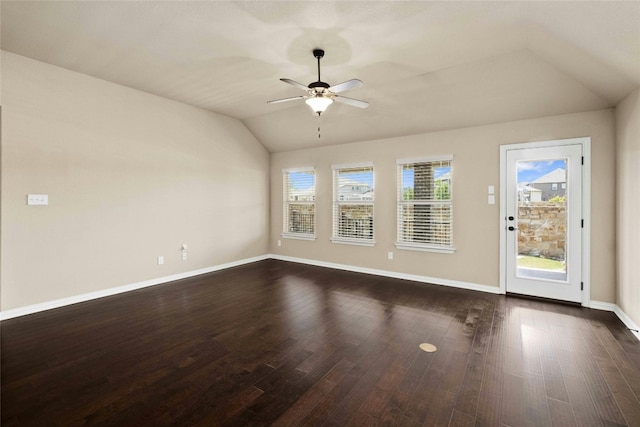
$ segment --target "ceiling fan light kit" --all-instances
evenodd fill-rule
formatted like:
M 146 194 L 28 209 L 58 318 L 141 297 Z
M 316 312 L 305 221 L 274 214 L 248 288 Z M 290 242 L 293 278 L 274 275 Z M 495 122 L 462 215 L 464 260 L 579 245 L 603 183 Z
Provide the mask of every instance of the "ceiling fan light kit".
M 313 49 L 313 55 L 317 60 L 318 76 L 318 80 L 306 86 L 300 83 L 290 79 L 283 78 L 279 79 L 308 93 L 305 95 L 269 101 L 266 103 L 278 103 L 301 99 L 305 100 L 305 103 L 310 106 L 313 112 L 319 116 L 335 101 L 348 105 L 360 108 L 365 108 L 369 105 L 367 102 L 341 96 L 338 93 L 351 89 L 362 86 L 363 82 L 357 79 L 352 79 L 331 87 L 328 83 L 321 81 L 320 68 L 320 60 L 325 54 L 324 50 L 320 49 Z
M 313 112 L 320 115 L 327 109 L 329 105 L 333 103 L 333 99 L 332 98 L 319 95 L 315 95 L 317 96 L 310 97 L 305 100 L 305 103 L 310 106 Z

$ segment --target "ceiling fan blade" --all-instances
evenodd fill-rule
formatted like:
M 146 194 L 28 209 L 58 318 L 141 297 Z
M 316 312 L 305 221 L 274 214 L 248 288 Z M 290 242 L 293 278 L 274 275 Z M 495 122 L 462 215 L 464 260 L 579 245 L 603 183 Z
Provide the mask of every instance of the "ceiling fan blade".
M 336 95 L 333 97 L 334 101 L 360 108 L 366 108 L 370 105 L 369 104 L 368 102 L 355 99 L 347 97 Z
M 303 99 L 306 97 L 302 96 L 295 96 L 297 97 L 292 97 L 280 99 L 275 100 L 267 101 L 267 104 L 272 104 L 277 103 L 286 102 L 294 100 Z
M 290 79 L 284 78 L 279 79 L 284 82 L 299 88 L 302 90 L 307 91 L 310 89 L 308 87 L 300 83 Z
M 330 91 L 334 93 L 339 93 L 348 90 L 356 88 L 361 86 L 364 84 L 361 80 L 357 79 L 352 79 L 336 85 L 329 88 Z

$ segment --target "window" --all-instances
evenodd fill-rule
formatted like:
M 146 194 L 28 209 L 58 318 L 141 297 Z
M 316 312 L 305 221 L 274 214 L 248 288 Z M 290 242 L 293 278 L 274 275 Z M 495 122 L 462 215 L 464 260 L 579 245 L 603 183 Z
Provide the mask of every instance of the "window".
M 552 190 L 554 190 L 554 191 L 558 189 L 558 184 L 556 183 L 552 183 Z
M 293 169 L 283 170 L 283 198 L 284 202 L 283 229 L 283 237 L 306 239 L 315 239 L 315 172 L 313 168 L 301 168 L 299 169 Z
M 398 203 L 398 234 L 396 246 L 400 249 L 411 249 L 450 253 L 454 252 L 452 237 L 452 162 L 453 156 L 449 155 L 435 158 L 408 160 L 398 160 L 398 187 L 397 191 Z
M 348 243 L 373 246 L 374 229 L 373 214 L 374 192 L 374 172 L 372 163 L 361 163 L 353 165 L 339 165 L 333 166 L 333 234 L 332 241 L 338 243 Z

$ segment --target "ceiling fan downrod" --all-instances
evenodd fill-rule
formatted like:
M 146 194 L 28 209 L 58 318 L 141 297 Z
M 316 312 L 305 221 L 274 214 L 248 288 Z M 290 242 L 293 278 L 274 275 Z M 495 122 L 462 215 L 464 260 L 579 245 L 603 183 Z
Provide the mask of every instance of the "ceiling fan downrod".
M 320 49 L 314 49 L 313 52 L 314 55 L 317 59 L 318 80 L 318 82 L 321 82 L 320 67 L 320 61 L 321 59 L 324 55 L 324 50 Z
M 318 80 L 309 84 L 308 87 L 310 89 L 321 88 L 325 89 L 329 89 L 330 85 L 326 83 L 321 81 L 320 63 L 321 57 L 322 59 L 325 53 L 323 49 L 313 49 L 313 55 L 317 58 Z M 320 91 L 321 94 L 324 91 Z

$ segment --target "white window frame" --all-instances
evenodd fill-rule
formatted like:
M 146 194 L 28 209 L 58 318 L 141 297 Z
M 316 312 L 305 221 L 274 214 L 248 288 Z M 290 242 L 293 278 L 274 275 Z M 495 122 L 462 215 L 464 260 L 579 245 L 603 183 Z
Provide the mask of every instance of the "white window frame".
M 375 245 L 375 220 L 372 218 L 372 234 L 371 238 L 357 237 L 346 237 L 338 235 L 339 227 L 338 227 L 340 207 L 348 205 L 355 206 L 371 206 L 372 216 L 373 217 L 375 194 L 375 172 L 373 162 L 363 162 L 359 163 L 332 165 L 333 177 L 333 213 L 332 217 L 333 229 L 331 242 L 341 244 L 347 244 L 371 247 Z M 367 201 L 363 200 L 355 201 L 348 201 L 340 200 L 339 193 L 339 172 L 357 168 L 370 168 L 373 175 L 373 179 L 374 199 Z
M 317 177 L 315 168 L 311 167 L 302 167 L 298 168 L 282 169 L 283 185 L 283 232 L 280 237 L 291 239 L 308 240 L 316 240 L 316 193 Z M 289 180 L 289 173 L 295 173 L 298 172 L 312 172 L 314 178 L 313 193 L 312 200 L 296 201 L 290 201 L 288 184 Z M 289 206 L 291 203 L 303 205 L 311 206 L 313 211 L 313 233 L 308 233 L 294 232 L 289 230 Z
M 453 154 L 446 155 L 416 158 L 399 159 L 396 161 L 397 167 L 397 240 L 395 245 L 398 249 L 441 253 L 450 254 L 455 253 L 455 247 L 453 246 L 453 178 L 449 184 L 450 199 L 446 200 L 408 201 L 403 200 L 403 179 L 402 172 L 404 166 L 413 164 L 442 162 L 446 161 L 450 162 L 452 179 L 453 177 Z M 440 244 L 408 242 L 402 240 L 403 232 L 403 207 L 409 205 L 417 205 L 445 205 L 449 206 L 450 218 L 450 233 L 449 244 Z

